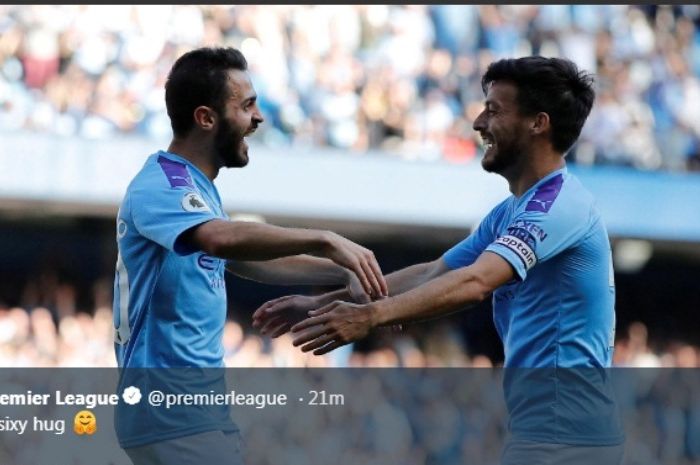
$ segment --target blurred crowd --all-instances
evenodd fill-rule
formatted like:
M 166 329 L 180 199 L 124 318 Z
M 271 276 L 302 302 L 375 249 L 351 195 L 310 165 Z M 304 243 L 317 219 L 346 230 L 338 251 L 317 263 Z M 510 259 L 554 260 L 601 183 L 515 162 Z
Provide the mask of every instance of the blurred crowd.
M 371 335 L 371 350 L 359 350 L 352 346 L 346 346 L 323 356 L 306 355 L 293 346 L 291 336 L 287 334 L 275 339 L 262 336 L 245 322 L 228 320 L 224 328 L 223 340 L 226 367 L 405 367 L 410 368 L 489 367 L 500 366 L 503 362 L 469 351 L 463 332 L 446 324 L 435 324 L 414 332 L 410 326 L 400 332 L 388 330 Z M 40 305 L 29 310 L 18 307 L 9 308 L 0 306 L 0 367 L 116 367 L 113 345 L 114 335 L 112 309 L 101 303 L 93 314 L 67 309 L 64 302 L 51 310 Z M 682 368 L 700 367 L 700 347 L 677 340 L 649 342 L 647 326 L 640 322 L 634 322 L 617 337 L 613 363 L 615 367 Z
M 172 134 L 164 105 L 164 83 L 171 64 L 185 51 L 200 46 L 235 46 L 245 53 L 266 121 L 255 137 L 274 148 L 330 146 L 359 155 L 380 153 L 409 160 L 438 160 L 462 164 L 481 157 L 480 140 L 470 127 L 483 106 L 479 78 L 489 63 L 500 58 L 536 54 L 568 57 L 597 76 L 597 102 L 581 137 L 569 156 L 575 163 L 624 165 L 649 170 L 700 170 L 700 24 L 700 6 L 606 5 L 241 5 L 24 5 L 0 7 L 0 129 L 42 131 L 62 136 L 101 139 L 131 134 L 165 140 Z

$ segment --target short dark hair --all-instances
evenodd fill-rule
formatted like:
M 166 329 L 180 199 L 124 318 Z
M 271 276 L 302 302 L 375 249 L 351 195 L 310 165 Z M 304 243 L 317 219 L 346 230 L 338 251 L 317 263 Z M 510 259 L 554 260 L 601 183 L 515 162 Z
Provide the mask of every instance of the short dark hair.
M 224 102 L 228 92 L 226 84 L 228 71 L 232 69 L 247 71 L 247 61 L 239 50 L 232 48 L 216 48 L 204 47 L 187 52 L 176 60 L 169 73 L 165 86 L 165 97 L 167 112 L 170 118 L 173 131 L 176 136 L 184 136 L 188 134 L 194 125 L 193 113 L 195 108 L 202 105 L 210 106 L 219 113 L 223 114 Z
M 480 81 L 485 95 L 491 83 L 502 80 L 512 82 L 517 87 L 517 100 L 520 114 L 533 115 L 540 112 L 545 112 L 550 116 L 551 132 L 551 141 L 554 149 L 563 154 L 568 151 L 577 139 L 592 107 L 595 96 L 593 88 L 593 76 L 581 70 L 570 60 L 559 58 L 547 58 L 539 56 L 532 56 L 513 59 L 502 59 L 491 64 Z

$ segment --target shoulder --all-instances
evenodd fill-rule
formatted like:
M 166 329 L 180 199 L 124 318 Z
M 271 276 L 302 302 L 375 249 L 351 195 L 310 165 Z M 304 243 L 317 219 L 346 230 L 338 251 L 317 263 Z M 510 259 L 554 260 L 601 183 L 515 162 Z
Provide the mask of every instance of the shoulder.
M 154 159 L 154 170 L 158 172 L 163 178 L 167 180 L 168 185 L 172 188 L 181 187 L 194 187 L 194 183 L 192 177 L 186 164 L 179 161 L 173 160 L 157 153 Z
M 511 207 L 515 201 L 515 198 L 512 194 L 492 208 L 489 213 L 485 217 L 485 219 L 497 221 L 503 218 L 510 210 L 512 212 Z
M 539 186 L 530 196 L 521 208 L 524 215 L 529 216 L 539 216 L 547 218 L 555 222 L 573 222 L 577 223 L 590 221 L 591 217 L 595 210 L 595 200 L 591 193 L 584 187 L 576 176 L 568 172 L 558 174 Z
M 190 189 L 194 188 L 194 183 L 187 167 L 184 163 L 172 160 L 163 156 L 158 152 L 149 156 L 142 168 L 132 180 L 129 186 L 129 192 L 138 194 L 146 192 L 168 190 L 181 188 Z

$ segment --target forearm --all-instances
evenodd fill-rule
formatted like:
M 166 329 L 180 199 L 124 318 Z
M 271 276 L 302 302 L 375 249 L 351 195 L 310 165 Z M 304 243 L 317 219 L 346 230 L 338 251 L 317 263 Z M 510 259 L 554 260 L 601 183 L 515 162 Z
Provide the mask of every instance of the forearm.
M 346 285 L 350 278 L 350 272 L 344 268 L 327 259 L 305 255 L 296 255 L 265 261 L 231 261 L 226 265 L 229 271 L 243 278 L 267 284 L 278 285 Z
M 226 259 L 255 261 L 262 260 L 269 260 L 292 255 L 321 253 L 329 244 L 329 234 L 323 231 L 295 228 L 284 228 L 267 224 L 239 221 L 212 221 L 204 227 L 199 227 L 193 234 L 193 242 L 205 245 L 201 248 L 209 254 Z
M 444 272 L 444 264 L 439 261 L 434 261 L 410 266 L 392 273 L 386 276 L 390 296 L 394 296 L 405 292 L 419 286 L 424 283 L 440 275 Z M 326 305 L 336 300 L 347 301 L 351 302 L 355 301 L 350 294 L 347 289 L 341 289 L 316 296 L 320 305 Z
M 438 278 L 426 282 L 408 291 L 387 299 L 371 303 L 373 326 L 380 326 L 413 322 L 440 317 L 483 301 L 490 293 L 490 289 L 471 270 L 463 269 L 451 271 Z
M 437 260 L 435 261 L 410 266 L 386 275 L 386 279 L 389 290 L 389 295 L 394 296 L 401 294 L 417 287 L 440 275 L 447 270 L 441 262 Z

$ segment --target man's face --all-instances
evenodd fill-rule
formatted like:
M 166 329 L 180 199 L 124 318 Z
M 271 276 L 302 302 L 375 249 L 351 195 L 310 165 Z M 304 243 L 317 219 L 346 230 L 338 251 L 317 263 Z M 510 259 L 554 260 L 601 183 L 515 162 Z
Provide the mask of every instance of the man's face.
M 517 89 L 513 83 L 496 81 L 489 87 L 486 97 L 485 108 L 474 121 L 473 129 L 479 132 L 484 142 L 485 152 L 481 162 L 483 168 L 488 172 L 502 174 L 515 165 L 528 148 L 529 140 L 527 129 L 528 118 L 519 114 L 517 100 Z
M 248 152 L 248 145 L 244 138 L 256 130 L 257 126 L 264 121 L 256 102 L 257 96 L 247 73 L 239 70 L 230 70 L 227 84 L 228 88 L 228 96 L 223 105 L 224 113 L 221 117 L 215 136 L 215 148 L 222 165 L 226 167 L 245 167 L 249 161 Z

